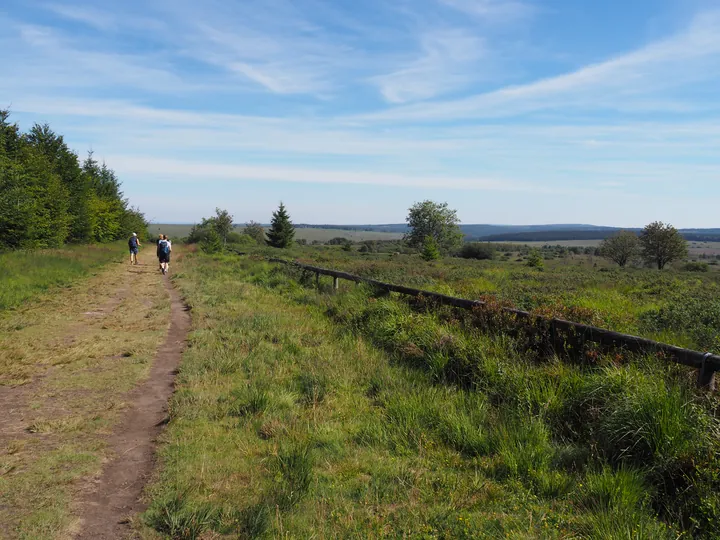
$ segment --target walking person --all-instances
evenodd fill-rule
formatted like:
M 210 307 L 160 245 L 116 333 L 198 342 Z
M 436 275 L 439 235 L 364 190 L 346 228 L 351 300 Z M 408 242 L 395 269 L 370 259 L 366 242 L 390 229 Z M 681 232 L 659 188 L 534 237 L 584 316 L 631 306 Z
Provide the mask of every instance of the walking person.
M 168 251 L 166 259 L 166 273 L 169 272 L 170 254 L 171 256 L 172 250 L 172 243 L 167 236 L 168 235 L 163 235 L 163 239 L 167 242 L 168 246 Z
M 160 265 L 160 269 L 163 275 L 167 274 L 171 247 L 164 234 L 158 242 L 158 256 Z
M 132 233 L 132 235 L 128 241 L 128 245 L 130 253 L 130 265 L 138 265 L 138 257 L 137 259 L 139 248 L 141 244 L 137 235 L 137 233 Z
M 159 263 L 159 269 L 162 273 L 163 267 L 161 259 L 161 255 L 160 243 L 163 239 L 163 235 L 159 233 L 157 241 L 156 239 L 156 255 L 158 259 Z

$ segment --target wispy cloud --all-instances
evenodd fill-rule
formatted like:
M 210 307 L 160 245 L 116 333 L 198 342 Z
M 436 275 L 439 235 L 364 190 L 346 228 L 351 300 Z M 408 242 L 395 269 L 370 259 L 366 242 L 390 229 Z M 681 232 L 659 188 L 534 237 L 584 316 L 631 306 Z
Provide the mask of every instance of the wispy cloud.
M 654 43 L 636 51 L 596 64 L 586 66 L 572 72 L 522 85 L 512 86 L 462 99 L 429 104 L 404 106 L 376 114 L 372 118 L 390 120 L 450 120 L 469 117 L 486 118 L 509 116 L 557 108 L 590 107 L 611 109 L 617 107 L 632 108 L 632 103 L 639 100 L 638 107 L 648 109 L 647 94 L 655 96 L 663 92 L 704 80 L 719 80 L 720 73 L 720 12 L 708 12 L 698 16 L 687 30 L 669 39 Z M 666 110 L 666 102 L 660 101 L 662 109 Z
M 472 81 L 477 79 L 480 70 L 476 64 L 479 59 L 487 56 L 487 50 L 482 39 L 466 31 L 455 29 L 429 32 L 421 37 L 422 56 L 403 68 L 386 75 L 375 77 L 373 81 L 379 88 L 386 100 L 392 103 L 401 103 L 426 99 L 464 87 Z
M 45 7 L 50 11 L 66 19 L 82 23 L 100 30 L 107 30 L 114 27 L 116 23 L 114 17 L 110 14 L 92 7 L 60 4 L 45 4 Z
M 138 89 L 153 93 L 168 91 L 178 92 L 193 86 L 199 86 L 192 82 L 186 82 L 168 67 L 161 56 L 124 54 L 118 52 L 97 50 L 97 43 L 85 42 L 81 44 L 49 27 L 29 24 L 14 25 L 14 31 L 20 41 L 11 49 L 7 49 L 4 61 L 4 76 L 0 81 L 0 90 L 14 96 L 26 95 L 30 89 L 43 89 L 48 93 L 71 89 L 88 88 L 127 88 Z
M 439 0 L 440 3 L 470 15 L 493 22 L 513 20 L 527 17 L 531 15 L 536 11 L 533 5 L 524 1 L 516 0 Z

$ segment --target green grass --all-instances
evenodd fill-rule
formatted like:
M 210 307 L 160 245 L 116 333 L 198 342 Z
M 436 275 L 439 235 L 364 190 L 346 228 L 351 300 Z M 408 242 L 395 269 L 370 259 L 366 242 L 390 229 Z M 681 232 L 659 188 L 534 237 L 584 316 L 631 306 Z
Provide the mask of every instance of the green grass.
M 43 292 L 55 287 L 64 286 L 85 275 L 94 269 L 119 259 L 122 252 L 120 243 L 118 243 L 110 245 L 96 245 L 68 246 L 61 249 L 30 251 L 17 251 L 0 253 L 0 311 L 15 307 Z
M 641 357 L 621 365 L 574 365 L 551 359 L 536 360 L 506 336 L 485 334 L 444 310 L 428 313 L 392 296 L 377 297 L 363 287 L 346 288 L 337 296 L 314 291 L 299 277 L 260 261 L 199 255 L 185 258 L 177 280 L 192 308 L 194 327 L 171 406 L 171 420 L 162 445 L 160 474 L 148 493 L 150 504 L 141 533 L 148 537 L 254 537 L 581 538 L 675 538 L 682 533 L 711 538 L 720 536 L 720 477 L 715 399 L 694 392 L 684 370 Z
M 683 347 L 720 353 L 720 272 L 711 272 L 702 274 L 671 269 L 663 271 L 636 268 L 620 269 L 596 257 L 579 256 L 546 260 L 544 272 L 532 269 L 514 260 L 475 261 L 452 258 L 430 263 L 421 260 L 418 255 L 402 254 L 344 252 L 337 248 L 322 246 L 279 251 L 259 250 L 264 255 L 280 255 L 310 264 L 346 271 L 365 277 L 471 299 L 486 299 L 551 317 L 557 317 L 666 342 Z

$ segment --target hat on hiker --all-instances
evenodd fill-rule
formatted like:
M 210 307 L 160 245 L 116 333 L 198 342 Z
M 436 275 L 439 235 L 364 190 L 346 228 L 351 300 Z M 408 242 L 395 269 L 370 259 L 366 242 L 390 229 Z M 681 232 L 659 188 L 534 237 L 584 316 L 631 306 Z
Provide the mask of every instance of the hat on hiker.
M 133 232 L 132 234 L 134 237 L 138 236 L 136 235 L 138 234 Z

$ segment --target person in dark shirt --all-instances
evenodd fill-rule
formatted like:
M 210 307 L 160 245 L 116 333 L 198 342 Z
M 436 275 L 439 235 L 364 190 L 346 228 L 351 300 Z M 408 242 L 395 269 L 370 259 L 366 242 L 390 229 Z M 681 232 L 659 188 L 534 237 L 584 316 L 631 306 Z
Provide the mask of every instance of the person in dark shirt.
M 141 244 L 138 238 L 137 233 L 132 233 L 132 235 L 128 241 L 128 243 L 130 254 L 130 261 L 131 265 L 138 265 L 138 259 L 137 255 L 138 255 L 139 248 Z

